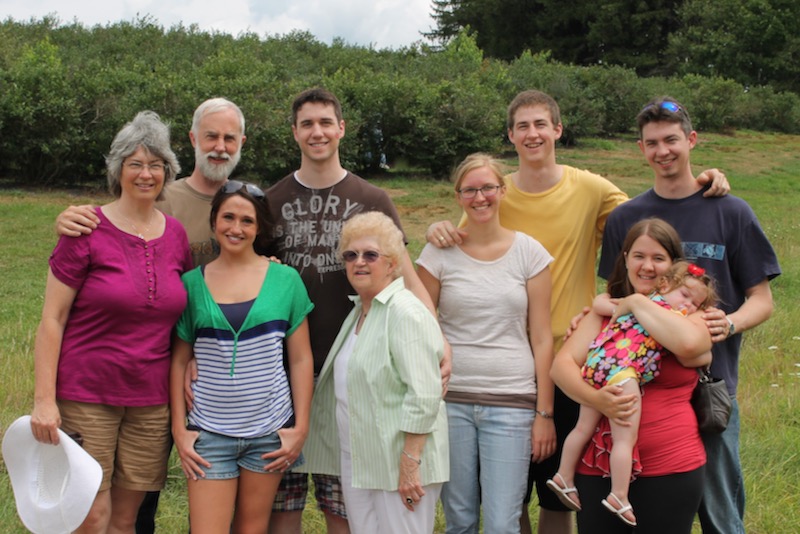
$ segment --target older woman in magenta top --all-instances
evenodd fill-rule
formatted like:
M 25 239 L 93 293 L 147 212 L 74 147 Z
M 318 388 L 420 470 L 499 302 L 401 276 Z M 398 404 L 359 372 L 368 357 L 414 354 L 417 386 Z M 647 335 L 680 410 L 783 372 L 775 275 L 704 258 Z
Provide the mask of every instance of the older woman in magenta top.
M 607 454 L 611 447 L 608 417 L 622 423 L 634 413 L 635 395 L 622 395 L 620 386 L 607 386 L 597 390 L 582 379 L 580 369 L 585 360 L 587 348 L 609 318 L 589 312 L 556 356 L 551 373 L 556 384 L 577 401 L 591 406 L 605 414 L 584 455 L 584 461 L 579 464 L 575 481 L 580 497 L 579 532 L 630 533 L 635 528 L 647 533 L 690 534 L 702 493 L 706 457 L 690 398 L 698 379 L 696 368 L 710 363 L 711 338 L 699 312 L 684 318 L 647 299 L 659 279 L 682 254 L 680 240 L 672 227 L 660 219 L 646 219 L 633 226 L 627 236 L 615 269 L 608 282 L 610 296 L 617 299 L 617 313 L 633 313 L 654 339 L 672 353 L 662 359 L 660 375 L 650 382 L 641 400 L 641 417 L 637 444 L 643 470 L 630 485 L 629 500 L 636 512 L 635 520 L 639 527 L 630 527 L 601 503 L 604 499 L 618 509 L 617 515 L 626 514 L 624 507 L 610 496 L 611 484 L 596 460 L 597 456 Z
M 161 489 L 165 482 L 170 445 L 168 399 L 171 331 L 186 304 L 186 294 L 179 276 L 192 266 L 186 233 L 180 223 L 154 208 L 166 182 L 174 179 L 180 168 L 169 144 L 169 130 L 154 112 L 142 112 L 123 128 L 114 139 L 107 160 L 109 188 L 115 199 L 97 210 L 101 223 L 92 234 L 75 238 L 62 236 L 51 256 L 42 316 L 35 343 L 35 396 L 31 422 L 33 434 L 40 443 L 58 443 L 57 428 L 81 434 L 85 449 L 103 466 L 103 480 L 94 503 L 79 532 L 132 531 L 137 511 L 146 491 Z

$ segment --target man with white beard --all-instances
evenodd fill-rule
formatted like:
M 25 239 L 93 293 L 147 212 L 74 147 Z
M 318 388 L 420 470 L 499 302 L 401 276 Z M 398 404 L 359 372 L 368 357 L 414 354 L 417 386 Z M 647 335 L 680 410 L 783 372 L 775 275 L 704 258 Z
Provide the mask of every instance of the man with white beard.
M 239 107 L 224 98 L 213 98 L 202 103 L 195 112 L 189 137 L 195 150 L 195 166 L 191 175 L 167 185 L 165 189 L 164 200 L 156 204 L 159 210 L 176 218 L 183 224 L 188 236 L 195 265 L 204 265 L 216 257 L 219 251 L 209 224 L 210 207 L 213 196 L 224 184 L 240 160 L 242 146 L 247 138 L 244 134 L 245 119 Z
M 214 195 L 224 184 L 240 160 L 242 146 L 247 138 L 244 134 L 245 120 L 241 110 L 237 105 L 223 98 L 213 98 L 203 102 L 195 111 L 189 136 L 195 151 L 195 166 L 191 175 L 166 185 L 163 200 L 157 203 L 157 208 L 163 212 L 178 219 L 183 225 L 187 232 L 195 265 L 205 265 L 218 255 L 218 246 L 214 240 L 209 224 L 211 201 Z M 73 236 L 90 233 L 99 222 L 92 206 L 68 207 L 58 218 L 56 227 L 59 234 Z

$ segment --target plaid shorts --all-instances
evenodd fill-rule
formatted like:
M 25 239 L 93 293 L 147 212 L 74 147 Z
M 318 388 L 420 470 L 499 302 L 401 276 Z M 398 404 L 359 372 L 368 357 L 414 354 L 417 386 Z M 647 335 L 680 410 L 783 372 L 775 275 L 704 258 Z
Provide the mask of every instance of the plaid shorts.
M 305 508 L 309 485 L 309 475 L 305 473 L 286 472 L 283 476 L 272 508 L 273 512 L 282 512 L 301 511 Z M 312 474 L 311 478 L 314 484 L 315 490 L 314 494 L 317 502 L 318 508 L 325 513 L 330 513 L 347 520 L 340 477 L 331 475 Z

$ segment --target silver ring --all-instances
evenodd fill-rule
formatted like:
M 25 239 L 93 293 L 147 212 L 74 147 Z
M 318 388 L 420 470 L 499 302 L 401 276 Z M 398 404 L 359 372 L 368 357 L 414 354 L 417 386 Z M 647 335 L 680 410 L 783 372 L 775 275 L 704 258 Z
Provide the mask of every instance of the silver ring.
M 410 505 L 414 503 L 413 502 L 412 498 L 408 497 L 410 498 L 406 498 L 406 502 Z
M 287 460 L 286 459 L 285 464 L 288 468 L 291 464 L 291 462 Z
M 445 240 L 445 238 L 441 236 L 438 236 L 438 239 L 440 242 Z

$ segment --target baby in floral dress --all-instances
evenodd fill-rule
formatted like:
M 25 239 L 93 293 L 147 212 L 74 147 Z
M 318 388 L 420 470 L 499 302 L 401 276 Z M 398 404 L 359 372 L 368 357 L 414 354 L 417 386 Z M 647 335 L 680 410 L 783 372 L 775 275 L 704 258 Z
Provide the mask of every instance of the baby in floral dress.
M 640 387 L 658 376 L 662 357 L 670 353 L 649 335 L 631 313 L 609 319 L 590 347 L 586 362 L 581 370 L 584 380 L 598 389 L 608 385 L 617 385 L 623 387 L 623 394 L 641 395 Z M 713 282 L 702 267 L 682 261 L 675 263 L 659 282 L 657 291 L 648 296 L 652 301 L 663 307 L 685 316 L 713 305 L 716 299 Z M 594 432 L 603 414 L 591 407 L 581 405 L 578 422 L 565 441 L 558 473 L 546 483 L 565 505 L 577 511 L 580 507 L 573 481 L 576 465 L 586 444 Z M 624 521 L 629 522 L 622 514 L 624 510 L 631 510 L 627 500 L 627 489 L 632 476 L 641 471 L 635 447 L 631 458 L 625 462 L 608 462 L 612 485 L 611 495 L 617 500 L 616 507 L 604 500 L 603 504 Z M 629 426 L 611 424 L 613 442 L 628 439 L 635 442 L 638 431 L 638 412 Z M 594 307 L 597 313 L 606 314 L 612 304 L 607 296 L 599 296 Z

